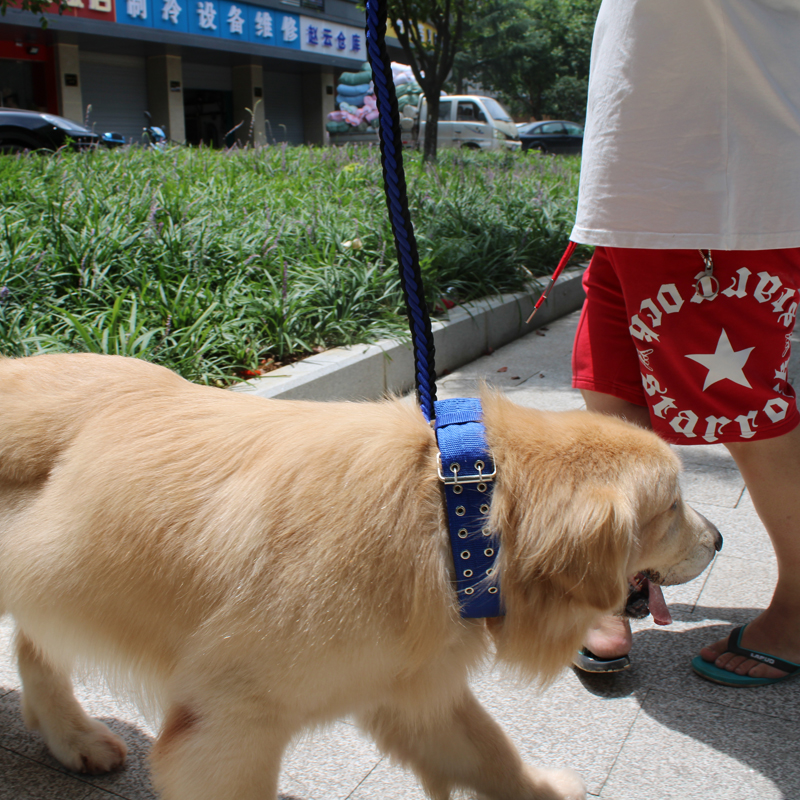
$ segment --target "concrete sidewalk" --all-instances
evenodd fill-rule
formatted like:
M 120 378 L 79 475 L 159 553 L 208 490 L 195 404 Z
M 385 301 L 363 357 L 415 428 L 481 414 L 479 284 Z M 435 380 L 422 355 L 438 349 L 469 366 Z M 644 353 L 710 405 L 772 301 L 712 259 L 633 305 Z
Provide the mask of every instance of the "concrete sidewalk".
M 736 690 L 710 684 L 693 675 L 688 664 L 700 647 L 755 616 L 768 602 L 776 575 L 774 555 L 734 464 L 722 446 L 680 448 L 686 467 L 683 488 L 689 502 L 721 528 L 726 544 L 710 569 L 692 583 L 665 591 L 676 623 L 664 629 L 645 621 L 636 624 L 632 670 L 615 676 L 589 678 L 569 670 L 544 694 L 513 684 L 497 670 L 476 677 L 475 690 L 530 762 L 548 766 L 572 766 L 583 775 L 593 796 L 618 800 L 797 800 L 800 796 L 800 681 L 760 689 Z M 10 655 L 11 623 L 5 618 L 0 631 L 0 800 L 153 800 L 146 772 L 146 756 L 155 732 L 132 707 L 115 702 L 101 684 L 89 680 L 78 687 L 78 695 L 89 712 L 103 719 L 127 740 L 131 752 L 125 771 L 99 778 L 70 775 L 51 758 L 38 737 L 25 731 L 19 713 L 19 680 Z M 424 800 L 412 776 L 390 764 L 347 720 L 299 742 L 286 757 L 280 789 L 285 800 Z M 577 317 L 574 313 L 440 379 L 440 397 L 473 395 L 480 379 L 499 386 L 520 404 L 553 410 L 582 408 L 581 396 L 570 388 L 570 348 Z

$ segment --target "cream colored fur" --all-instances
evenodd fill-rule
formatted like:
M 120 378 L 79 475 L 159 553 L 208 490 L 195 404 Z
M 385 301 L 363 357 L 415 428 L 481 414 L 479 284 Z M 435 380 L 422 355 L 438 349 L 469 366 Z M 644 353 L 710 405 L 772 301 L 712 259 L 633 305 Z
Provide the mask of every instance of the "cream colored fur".
M 498 472 L 490 518 L 502 541 L 499 578 L 507 608 L 506 618 L 466 621 L 458 616 L 433 433 L 417 409 L 398 402 L 353 404 L 271 401 L 191 384 L 164 369 L 133 359 L 87 355 L 57 355 L 0 361 L 0 610 L 16 618 L 25 722 L 40 731 L 54 755 L 68 767 L 93 773 L 121 766 L 126 746 L 102 724 L 87 718 L 73 697 L 68 675 L 75 660 L 90 660 L 106 671 L 134 674 L 155 692 L 166 713 L 152 756 L 154 782 L 165 800 L 262 800 L 275 797 L 282 750 L 302 729 L 352 714 L 384 750 L 413 769 L 433 799 L 442 800 L 461 787 L 495 800 L 560 800 L 584 798 L 582 781 L 570 771 L 550 772 L 529 767 L 467 688 L 468 673 L 492 653 L 527 676 L 547 683 L 568 663 L 596 615 L 621 607 L 630 574 L 647 568 L 670 583 L 694 578 L 713 557 L 715 530 L 679 500 L 677 460 L 657 437 L 621 422 L 581 412 L 555 414 L 520 408 L 491 392 L 483 398 L 488 439 Z

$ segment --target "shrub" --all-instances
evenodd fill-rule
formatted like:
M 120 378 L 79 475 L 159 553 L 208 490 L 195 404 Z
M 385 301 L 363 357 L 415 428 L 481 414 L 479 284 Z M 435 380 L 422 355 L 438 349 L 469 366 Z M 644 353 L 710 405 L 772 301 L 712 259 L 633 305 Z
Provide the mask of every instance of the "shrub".
M 406 327 L 376 148 L 314 148 L 282 146 L 224 152 L 176 147 L 164 153 L 136 148 L 94 152 L 0 157 L 0 353 L 20 356 L 47 351 L 80 350 L 144 357 L 200 382 L 225 381 L 270 362 L 280 362 L 331 346 L 368 342 L 387 335 L 403 335 Z M 416 153 L 406 157 L 410 202 L 430 306 L 445 294 L 463 301 L 498 292 L 517 290 L 532 276 L 551 272 L 566 244 L 574 213 L 579 161 L 522 155 L 443 152 L 436 167 L 423 167 Z

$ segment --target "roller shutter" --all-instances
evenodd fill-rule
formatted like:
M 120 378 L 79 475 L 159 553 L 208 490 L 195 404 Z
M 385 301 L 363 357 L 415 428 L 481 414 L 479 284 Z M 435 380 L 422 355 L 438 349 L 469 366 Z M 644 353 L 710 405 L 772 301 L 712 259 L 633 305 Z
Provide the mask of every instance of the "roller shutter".
M 265 118 L 270 121 L 266 128 L 266 135 L 279 144 L 285 141 L 291 144 L 303 144 L 305 140 L 303 121 L 303 93 L 302 78 L 299 74 L 270 72 L 264 71 L 264 102 Z
M 96 132 L 115 131 L 121 133 L 130 141 L 140 142 L 145 121 L 144 112 L 147 108 L 146 61 L 141 57 L 88 52 L 81 51 L 80 59 L 82 98 L 85 115 L 88 104 L 92 107 L 89 116 L 89 124 Z

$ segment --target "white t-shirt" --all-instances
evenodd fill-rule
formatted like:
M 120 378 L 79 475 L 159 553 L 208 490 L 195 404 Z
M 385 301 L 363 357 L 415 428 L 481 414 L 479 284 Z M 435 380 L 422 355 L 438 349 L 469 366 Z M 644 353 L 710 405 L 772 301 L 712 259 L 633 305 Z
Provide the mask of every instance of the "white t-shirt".
M 603 0 L 594 35 L 577 218 L 571 237 L 575 242 L 629 248 L 693 248 L 755 250 L 800 246 L 800 0 Z

